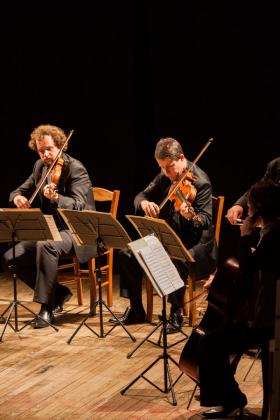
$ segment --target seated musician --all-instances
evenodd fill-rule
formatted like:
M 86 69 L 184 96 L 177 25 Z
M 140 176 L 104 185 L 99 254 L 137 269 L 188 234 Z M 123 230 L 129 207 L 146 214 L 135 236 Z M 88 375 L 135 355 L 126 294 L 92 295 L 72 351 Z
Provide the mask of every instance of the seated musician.
M 214 237 L 214 229 L 212 223 L 212 192 L 211 183 L 207 174 L 196 165 L 191 169 L 195 179 L 192 183 L 195 193 L 192 203 L 180 201 L 177 210 L 170 199 L 160 210 L 159 205 L 168 195 L 171 186 L 178 181 L 184 172 L 189 170 L 192 164 L 186 158 L 179 142 L 172 138 L 163 138 L 158 141 L 155 150 L 155 158 L 161 170 L 152 182 L 141 192 L 135 198 L 134 203 L 136 212 L 146 216 L 164 218 L 178 235 L 195 260 L 195 268 L 196 279 L 204 278 L 215 270 L 217 261 L 217 249 Z M 146 316 L 142 301 L 142 269 L 130 251 L 120 251 L 119 258 L 121 287 L 127 291 L 130 298 L 130 306 L 125 312 L 121 319 L 124 324 L 131 324 L 144 322 Z M 182 312 L 184 287 L 169 295 L 168 300 L 171 304 L 170 317 L 171 324 L 167 325 L 167 333 L 177 333 L 183 322 Z M 173 260 L 182 278 L 185 282 L 188 274 L 188 267 L 186 263 Z
M 241 283 L 238 287 L 239 298 L 235 316 L 225 320 L 222 326 L 205 334 L 201 339 L 198 352 L 200 395 L 201 406 L 216 407 L 202 413 L 205 418 L 221 418 L 242 410 L 247 403 L 247 398 L 241 391 L 234 377 L 234 373 L 231 368 L 229 354 L 239 354 L 251 348 L 266 342 L 274 336 L 276 282 L 280 275 L 280 269 L 279 265 L 280 255 L 279 241 L 280 233 L 280 185 L 270 181 L 260 181 L 251 187 L 248 193 L 248 208 L 249 214 L 241 227 L 240 262 Z M 261 227 L 260 238 L 256 248 L 252 248 L 252 237 L 254 241 L 254 230 L 256 225 Z
M 247 192 L 241 196 L 227 212 L 226 218 L 229 220 L 231 224 L 236 224 L 238 219 L 241 219 L 244 215 L 246 216 L 248 210 L 247 199 Z M 280 183 L 280 157 L 277 157 L 268 163 L 263 178 L 260 180 L 264 181 L 271 180 L 277 183 Z
M 247 197 L 248 191 L 246 191 L 240 198 L 236 200 L 232 207 L 229 208 L 227 212 L 226 217 L 232 225 L 240 224 L 242 217 L 246 217 L 248 210 Z M 267 165 L 266 170 L 261 180 L 264 181 L 271 180 L 277 183 L 280 183 L 280 156 L 270 161 Z M 204 289 L 209 289 L 213 279 L 211 275 L 204 285 Z M 258 241 L 258 231 L 255 232 L 256 241 Z
M 89 209 L 94 210 L 95 206 L 91 189 L 92 185 L 87 171 L 82 163 L 65 153 L 65 143 L 67 139 L 63 130 L 53 125 L 41 125 L 33 130 L 28 144 L 31 149 L 38 153 L 40 158 L 36 161 L 32 172 L 25 182 L 10 194 L 10 205 L 22 209 L 27 209 L 31 206 L 29 199 L 36 190 L 37 185 L 47 172 L 49 167 L 54 163 L 59 152 L 63 150 L 61 164 L 63 164 L 60 177 L 54 180 L 50 174 L 45 181 L 34 199 L 33 207 L 40 208 L 44 214 L 49 214 L 53 215 L 63 241 L 21 241 L 15 245 L 15 264 L 18 277 L 34 290 L 34 301 L 41 304 L 40 316 L 31 323 L 34 328 L 41 328 L 49 326 L 44 320 L 52 323 L 54 319 L 54 313 L 62 311 L 64 303 L 70 299 L 72 295 L 71 291 L 57 282 L 57 271 L 59 258 L 77 256 L 81 262 L 86 262 L 96 254 L 96 246 L 77 246 L 71 234 L 57 213 L 58 208 L 77 210 Z M 2 257 L 2 265 L 6 272 L 13 263 L 13 250 L 9 249 Z

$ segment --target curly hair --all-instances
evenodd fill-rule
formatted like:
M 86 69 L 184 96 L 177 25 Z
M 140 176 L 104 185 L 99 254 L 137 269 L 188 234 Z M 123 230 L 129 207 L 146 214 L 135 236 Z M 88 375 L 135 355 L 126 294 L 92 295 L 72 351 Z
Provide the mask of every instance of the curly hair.
M 37 148 L 36 141 L 39 141 L 43 139 L 45 135 L 47 135 L 51 136 L 53 140 L 56 147 L 60 149 L 61 149 L 67 138 L 65 132 L 60 128 L 56 126 L 47 124 L 48 125 L 41 125 L 37 127 L 32 131 L 28 145 L 31 150 L 37 151 Z M 67 148 L 67 145 L 64 149 L 64 152 Z
M 182 148 L 180 144 L 176 139 L 169 137 L 165 138 L 163 138 L 159 140 L 156 146 L 154 155 L 156 160 L 162 160 L 169 159 L 173 161 L 173 160 L 177 160 L 179 159 L 181 154 L 184 154 Z

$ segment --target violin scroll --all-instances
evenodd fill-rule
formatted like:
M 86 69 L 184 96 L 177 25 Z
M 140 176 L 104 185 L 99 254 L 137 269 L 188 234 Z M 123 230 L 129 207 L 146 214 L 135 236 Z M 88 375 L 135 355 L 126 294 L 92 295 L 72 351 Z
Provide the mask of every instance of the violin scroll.
M 184 179 L 192 182 L 197 180 L 198 177 L 193 174 L 192 172 L 188 171 L 184 174 Z

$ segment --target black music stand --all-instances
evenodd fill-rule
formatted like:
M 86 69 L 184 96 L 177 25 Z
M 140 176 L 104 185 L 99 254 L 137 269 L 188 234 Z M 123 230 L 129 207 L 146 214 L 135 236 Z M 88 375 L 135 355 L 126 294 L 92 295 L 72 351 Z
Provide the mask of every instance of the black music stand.
M 172 259 L 176 259 L 193 263 L 194 259 L 185 247 L 181 240 L 178 236 L 165 220 L 146 216 L 144 217 L 131 215 L 127 215 L 128 220 L 131 222 L 142 238 L 153 233 L 158 238 L 163 245 L 167 253 Z M 132 351 L 128 353 L 127 357 L 130 358 L 135 352 L 139 348 L 147 341 L 162 348 L 165 344 L 161 345 L 161 341 L 163 336 L 163 321 L 161 320 L 155 327 Z M 179 332 L 185 336 L 181 339 L 170 345 L 166 345 L 168 349 L 182 342 L 188 338 L 188 335 L 181 329 L 168 320 L 168 323 L 172 325 Z M 150 337 L 160 328 L 162 328 L 157 342 L 150 340 Z M 158 293 L 157 285 L 153 283 L 153 285 Z
M 162 319 L 157 327 L 162 326 L 163 349 L 163 353 L 156 358 L 148 367 L 126 386 L 121 392 L 123 395 L 138 379 L 143 378 L 153 386 L 162 392 L 167 393 L 171 390 L 172 398 L 172 404 L 177 406 L 174 390 L 174 386 L 182 375 L 181 373 L 173 384 L 169 362 L 170 359 L 178 368 L 178 363 L 167 353 L 167 333 L 166 329 L 167 325 L 166 312 L 166 296 L 184 286 L 183 280 L 181 279 L 177 270 L 159 239 L 154 234 L 150 234 L 127 245 L 131 250 L 149 278 L 160 297 L 162 297 Z M 162 389 L 144 375 L 161 360 L 163 360 L 164 374 L 164 388 Z M 157 220 L 159 226 L 166 226 L 162 224 Z M 158 229 L 164 229 L 161 227 Z
M 88 210 L 80 211 L 58 209 L 73 235 L 78 245 L 92 245 L 96 244 L 97 249 L 96 264 L 96 273 L 98 288 L 98 299 L 80 324 L 76 329 L 67 342 L 69 344 L 81 328 L 84 325 L 99 338 L 105 338 L 117 325 L 121 325 L 134 343 L 136 341 L 135 337 L 131 334 L 119 318 L 115 315 L 102 298 L 102 273 L 100 269 L 100 260 L 103 250 L 107 248 L 121 249 L 126 247 L 131 240 L 121 224 L 109 213 Z M 117 321 L 105 334 L 104 332 L 103 305 Z M 93 330 L 86 322 L 89 318 L 95 316 L 97 305 L 99 308 L 100 334 Z
M 20 209 L 0 208 L 0 242 L 9 242 L 12 244 L 13 262 L 11 266 L 9 267 L 13 281 L 13 299 L 8 306 L 0 316 L 0 317 L 6 320 L 0 337 L 0 342 L 1 342 L 8 324 L 16 333 L 22 330 L 30 324 L 34 318 L 26 323 L 23 327 L 19 328 L 18 325 L 18 306 L 20 306 L 45 322 L 58 332 L 58 329 L 50 323 L 42 318 L 28 307 L 18 300 L 17 295 L 17 282 L 16 261 L 15 248 L 16 242 L 24 240 L 40 241 L 41 240 L 61 240 L 59 233 L 53 220 L 49 217 L 44 216 L 40 209 Z M 13 311 L 15 315 L 14 324 L 14 327 L 11 322 L 11 318 Z M 7 318 L 5 319 L 4 315 L 8 312 Z

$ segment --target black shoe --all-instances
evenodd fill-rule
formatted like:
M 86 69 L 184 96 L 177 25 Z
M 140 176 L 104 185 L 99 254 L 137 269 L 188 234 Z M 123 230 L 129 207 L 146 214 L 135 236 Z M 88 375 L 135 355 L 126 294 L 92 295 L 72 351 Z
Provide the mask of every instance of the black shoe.
M 119 323 L 119 321 L 123 322 L 123 320 L 127 317 L 128 313 L 131 309 L 129 306 L 125 309 L 125 311 L 121 317 L 118 317 L 118 321 L 116 318 L 110 318 L 109 321 L 111 323 Z
M 223 418 L 229 416 L 233 416 L 239 414 L 240 416 L 243 414 L 243 410 L 244 408 L 247 404 L 247 399 L 245 395 L 246 394 L 241 393 L 239 398 L 237 399 L 232 400 L 230 403 L 223 405 L 222 409 L 217 409 L 213 408 L 209 410 L 202 412 L 201 414 L 204 418 L 211 419 Z
M 55 298 L 55 304 L 53 309 L 52 311 L 54 315 L 63 311 L 64 304 L 69 301 L 72 297 L 73 295 L 69 288 L 68 288 L 64 286 L 63 287 L 57 294 Z
M 118 320 L 114 318 L 109 318 L 109 322 L 116 324 L 118 324 L 120 320 L 124 325 L 128 325 L 133 324 L 142 323 L 146 322 L 146 314 L 144 310 L 143 309 L 139 310 L 131 307 L 127 307 L 123 315 Z
M 167 324 L 166 331 L 167 334 L 172 334 L 180 332 L 181 327 L 183 323 L 183 317 L 180 310 L 178 310 L 178 311 L 170 313 L 170 316 Z
M 50 306 L 48 305 L 42 304 L 41 309 L 39 313 L 39 318 L 38 316 L 31 322 L 31 326 L 35 329 L 48 327 L 50 323 L 51 324 L 52 324 L 54 320 L 54 317 Z

